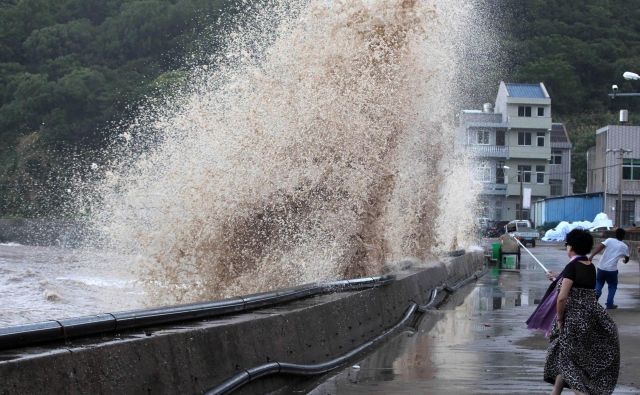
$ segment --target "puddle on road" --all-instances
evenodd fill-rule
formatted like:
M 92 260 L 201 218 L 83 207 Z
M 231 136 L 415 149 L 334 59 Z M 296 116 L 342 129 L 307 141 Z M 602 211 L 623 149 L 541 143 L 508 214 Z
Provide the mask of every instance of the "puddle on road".
M 528 257 L 523 259 L 523 270 L 516 272 L 492 270 L 477 282 L 460 290 L 439 310 L 428 313 L 421 321 L 416 332 L 407 331 L 399 335 L 359 362 L 354 363 L 358 368 L 347 368 L 333 376 L 300 388 L 297 392 L 316 395 L 363 394 L 548 394 L 552 387 L 541 380 L 548 342 L 542 334 L 529 331 L 524 323 L 541 299 L 549 284 L 541 269 Z M 625 355 L 625 350 L 637 338 L 625 335 L 626 327 L 621 327 L 621 346 L 625 363 L 615 393 L 640 393 L 633 378 L 635 370 L 628 363 L 633 363 L 637 352 Z M 559 271 L 564 263 L 564 256 L 548 247 L 535 252 L 552 271 Z M 632 311 L 631 295 L 620 295 L 620 301 Z M 633 275 L 625 277 L 625 281 L 635 282 Z M 625 311 L 617 311 L 612 315 L 619 314 Z
M 542 380 L 546 341 L 542 336 L 530 333 L 524 326 L 524 322 L 546 290 L 544 281 L 528 281 L 532 278 L 539 279 L 540 274 L 534 271 L 502 272 L 493 271 L 482 278 L 477 285 L 471 285 L 457 292 L 441 310 L 428 313 L 422 320 L 417 332 L 406 332 L 398 336 L 357 364 L 358 368 L 348 368 L 312 389 L 310 393 L 315 395 L 338 394 L 393 394 L 480 393 L 547 393 L 550 388 Z M 542 349 L 525 348 L 516 344 L 517 340 L 538 337 L 542 340 Z

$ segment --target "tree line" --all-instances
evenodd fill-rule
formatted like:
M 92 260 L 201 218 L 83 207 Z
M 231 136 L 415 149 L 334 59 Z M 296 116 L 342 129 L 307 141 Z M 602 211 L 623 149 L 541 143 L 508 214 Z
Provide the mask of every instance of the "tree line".
M 197 52 L 203 33 L 211 30 L 219 16 L 232 12 L 234 1 L 225 0 L 0 0 L 0 215 L 33 216 L 53 212 L 64 196 L 66 176 L 57 170 L 86 151 L 101 148 L 109 138 L 110 124 L 129 119 L 137 103 L 180 80 L 186 54 Z M 612 83 L 618 84 L 621 91 L 638 91 L 636 83 L 621 80 L 621 73 L 640 65 L 640 0 L 504 0 L 500 2 L 487 2 L 500 34 L 502 58 L 508 59 L 500 79 L 521 82 L 544 81 L 552 98 L 554 120 L 566 122 L 574 147 L 573 156 L 576 193 L 583 191 L 586 184 L 585 150 L 594 143 L 596 128 L 615 121 L 618 108 L 630 108 L 633 120 L 640 120 L 638 102 L 618 99 L 612 102 L 606 95 Z
M 14 215 L 27 216 L 46 214 L 58 205 L 64 194 L 61 179 L 67 177 L 58 170 L 66 166 L 61 161 L 104 145 L 112 124 L 129 118 L 137 103 L 180 79 L 180 70 L 184 68 L 184 55 L 194 53 L 203 33 L 212 27 L 223 12 L 231 12 L 230 1 L 223 0 L 0 0 L 0 216 Z
M 640 71 L 640 1 L 606 0 L 507 0 L 499 6 L 504 35 L 503 50 L 507 52 L 508 65 L 506 74 L 515 82 L 544 82 L 552 99 L 553 121 L 565 122 L 573 144 L 572 161 L 572 176 L 575 180 L 574 192 L 584 192 L 586 187 L 586 150 L 595 144 L 595 130 L 607 124 L 617 123 L 618 109 L 630 109 L 630 122 L 637 124 L 640 120 L 640 100 L 619 98 L 612 100 L 608 97 L 612 85 L 617 84 L 622 92 L 640 92 L 640 82 L 626 81 L 622 78 L 623 71 Z

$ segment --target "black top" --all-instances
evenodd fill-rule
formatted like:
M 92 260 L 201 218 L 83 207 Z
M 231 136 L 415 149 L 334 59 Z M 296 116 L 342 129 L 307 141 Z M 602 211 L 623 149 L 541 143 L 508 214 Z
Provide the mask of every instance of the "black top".
M 565 267 L 562 273 L 563 277 L 573 280 L 573 287 L 589 289 L 594 289 L 596 284 L 596 270 L 593 264 L 586 265 L 575 260 L 568 263 Z

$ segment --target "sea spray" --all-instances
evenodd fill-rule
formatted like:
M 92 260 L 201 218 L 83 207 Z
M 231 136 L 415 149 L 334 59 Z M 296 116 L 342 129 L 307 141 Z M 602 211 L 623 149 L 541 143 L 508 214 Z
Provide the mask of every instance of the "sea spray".
M 458 0 L 347 0 L 341 1 L 311 0 L 305 1 L 261 2 L 248 6 L 239 17 L 246 20 L 228 34 L 223 48 L 205 64 L 193 68 L 184 89 L 173 92 L 166 101 L 147 104 L 136 121 L 123 130 L 101 164 L 102 180 L 83 201 L 103 246 L 137 257 L 136 269 L 147 288 L 151 304 L 195 301 L 273 289 L 306 282 L 379 273 L 383 264 L 405 257 L 424 258 L 437 251 L 460 247 L 469 241 L 476 193 L 469 176 L 471 165 L 455 148 L 456 79 L 462 71 L 459 47 L 474 18 L 472 4 Z

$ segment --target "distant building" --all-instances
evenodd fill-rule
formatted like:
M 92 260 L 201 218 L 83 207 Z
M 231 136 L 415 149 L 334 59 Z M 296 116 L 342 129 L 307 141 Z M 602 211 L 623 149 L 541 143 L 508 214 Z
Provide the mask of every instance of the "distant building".
M 549 162 L 549 174 L 550 196 L 561 196 L 573 194 L 573 186 L 571 174 L 571 153 L 572 145 L 565 127 L 563 123 L 552 123 L 551 136 L 551 156 Z
M 476 169 L 476 179 L 483 184 L 481 199 L 484 211 L 481 215 L 496 220 L 530 219 L 530 208 L 520 208 L 525 194 L 530 191 L 531 202 L 551 195 L 550 180 L 554 180 L 554 192 L 561 194 L 570 192 L 570 155 L 571 145 L 563 125 L 558 123 L 552 130 L 551 107 L 551 100 L 543 83 L 535 84 L 505 83 L 501 81 L 494 107 L 489 103 L 485 104 L 482 110 L 463 110 L 460 117 L 460 127 L 466 148 L 478 161 Z M 552 150 L 557 154 L 554 159 L 551 154 Z
M 587 152 L 587 193 L 604 193 L 604 212 L 616 223 L 616 211 L 621 207 L 618 199 L 620 179 L 622 175 L 622 227 L 640 223 L 640 126 L 622 125 L 608 125 L 596 131 L 596 146 L 591 148 Z M 620 166 L 620 149 L 631 151 L 624 154 L 622 170 Z

